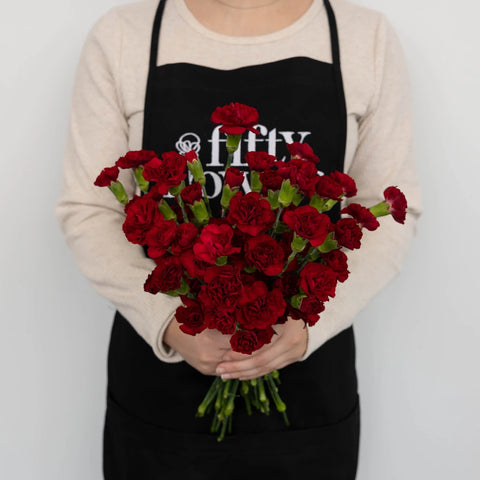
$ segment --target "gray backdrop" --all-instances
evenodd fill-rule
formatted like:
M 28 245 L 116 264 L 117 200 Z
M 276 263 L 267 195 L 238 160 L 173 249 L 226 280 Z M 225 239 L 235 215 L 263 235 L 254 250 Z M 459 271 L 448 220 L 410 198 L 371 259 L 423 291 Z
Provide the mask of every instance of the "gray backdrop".
M 415 106 L 416 157 L 422 181 L 425 212 L 402 273 L 356 319 L 359 376 L 362 407 L 362 427 L 359 480 L 480 479 L 480 405 L 479 366 L 480 317 L 477 306 L 479 253 L 478 196 L 479 155 L 478 114 L 479 105 L 478 20 L 480 9 L 473 0 L 357 0 L 362 4 L 383 11 L 395 26 L 405 50 L 411 73 Z M 95 294 L 77 270 L 57 226 L 52 209 L 60 191 L 61 162 L 65 142 L 72 81 L 80 49 L 89 28 L 98 17 L 121 0 L 42 0 L 3 1 L 0 7 L 1 89 L 1 218 L 0 420 L 0 477 L 11 480 L 99 480 L 101 476 L 101 444 L 106 376 L 106 353 L 113 308 Z

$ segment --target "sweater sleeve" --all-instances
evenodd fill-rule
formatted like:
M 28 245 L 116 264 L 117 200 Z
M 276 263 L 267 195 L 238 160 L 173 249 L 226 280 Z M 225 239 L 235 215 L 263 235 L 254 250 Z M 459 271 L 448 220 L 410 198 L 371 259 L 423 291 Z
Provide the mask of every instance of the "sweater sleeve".
M 358 191 L 357 196 L 344 202 L 344 206 L 350 201 L 369 207 L 383 200 L 383 192 L 386 187 L 392 185 L 398 186 L 406 195 L 408 206 L 406 223 L 402 225 L 395 222 L 391 216 L 379 218 L 380 226 L 375 232 L 363 230 L 362 247 L 354 251 L 346 251 L 349 261 L 350 276 L 344 283 L 338 284 L 335 297 L 325 304 L 325 310 L 316 324 L 310 328 L 307 350 L 301 360 L 305 359 L 320 346 L 343 330 L 351 326 L 356 316 L 369 302 L 399 271 L 411 240 L 415 233 L 417 220 L 421 212 L 420 194 L 413 158 L 412 115 L 410 85 L 404 53 L 394 29 L 384 15 L 380 15 L 380 19 L 377 27 L 374 56 L 374 70 L 375 85 L 368 109 L 358 122 L 358 144 L 350 169 L 347 173 L 355 179 Z
M 111 165 L 128 150 L 128 122 L 122 106 L 121 87 L 118 73 L 122 57 L 122 28 L 120 16 L 114 8 L 99 19 L 90 31 L 85 41 L 77 68 L 72 98 L 70 123 L 64 159 L 63 189 L 55 210 L 58 221 L 80 269 L 98 293 L 110 301 L 131 324 L 139 335 L 150 345 L 159 359 L 166 362 L 177 362 L 183 360 L 179 353 L 166 348 L 162 342 L 163 334 L 181 301 L 177 298 L 162 294 L 152 295 L 143 291 L 143 284 L 154 267 L 153 261 L 145 256 L 141 247 L 129 243 L 123 235 L 122 226 L 125 216 L 122 207 L 107 188 L 94 187 L 93 183 L 102 169 Z M 123 171 L 119 177 L 131 198 L 135 190 L 135 182 L 130 172 Z

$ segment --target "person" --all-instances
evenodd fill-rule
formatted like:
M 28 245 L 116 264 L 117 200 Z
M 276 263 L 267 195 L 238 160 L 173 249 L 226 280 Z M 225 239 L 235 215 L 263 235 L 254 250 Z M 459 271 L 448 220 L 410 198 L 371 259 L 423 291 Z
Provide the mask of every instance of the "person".
M 109 344 L 107 402 L 104 432 L 104 475 L 106 479 L 203 479 L 259 477 L 352 479 L 356 477 L 360 432 L 360 404 L 355 363 L 354 317 L 398 273 L 421 212 L 419 190 L 413 160 L 411 97 L 405 57 L 396 32 L 384 14 L 343 0 L 148 0 L 112 8 L 95 23 L 85 42 L 76 73 L 64 167 L 64 186 L 55 212 L 80 269 L 96 290 L 117 307 Z M 125 215 L 109 191 L 92 186 L 97 174 L 129 150 L 146 149 L 158 152 L 196 150 L 203 164 L 211 203 L 218 202 L 225 140 L 208 118 L 216 107 L 235 101 L 254 106 L 260 112 L 259 135 L 245 135 L 232 165 L 245 170 L 244 153 L 264 149 L 281 160 L 287 157 L 286 142 L 308 142 L 319 157 L 319 172 L 345 171 L 357 181 L 358 194 L 354 201 L 370 206 L 382 200 L 382 192 L 388 185 L 397 185 L 405 192 L 409 205 L 405 226 L 383 217 L 379 231 L 364 234 L 361 249 L 349 253 L 350 278 L 339 287 L 315 326 L 304 328 L 303 322 L 290 319 L 277 327 L 273 342 L 249 356 L 231 352 L 228 337 L 210 329 L 192 337 L 181 332 L 174 313 L 182 300 L 162 294 L 151 295 L 143 291 L 143 284 L 154 265 L 139 246 L 129 244 L 120 231 Z M 281 369 L 281 392 L 287 404 L 291 427 L 286 428 L 280 415 L 247 415 L 239 400 L 234 415 L 233 434 L 219 445 L 209 431 L 209 420 L 193 417 L 215 374 L 228 378 L 250 379 Z M 131 197 L 136 190 L 133 178 L 124 170 L 119 177 Z

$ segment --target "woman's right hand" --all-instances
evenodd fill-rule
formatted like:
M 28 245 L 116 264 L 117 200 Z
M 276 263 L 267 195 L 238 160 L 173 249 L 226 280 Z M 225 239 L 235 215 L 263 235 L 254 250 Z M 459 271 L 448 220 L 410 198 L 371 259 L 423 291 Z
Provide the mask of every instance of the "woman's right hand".
M 230 339 L 230 335 L 225 335 L 214 329 L 206 329 L 202 332 L 194 336 L 185 333 L 180 330 L 180 324 L 174 318 L 168 326 L 164 334 L 163 340 L 166 345 L 179 352 L 187 363 L 204 375 L 216 375 L 216 369 L 218 365 L 227 351 L 231 350 Z

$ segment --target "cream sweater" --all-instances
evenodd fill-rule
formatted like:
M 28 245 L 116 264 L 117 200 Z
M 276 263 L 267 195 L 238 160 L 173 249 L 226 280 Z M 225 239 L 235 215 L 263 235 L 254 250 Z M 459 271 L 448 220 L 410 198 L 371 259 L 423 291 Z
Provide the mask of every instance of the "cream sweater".
M 70 126 L 64 160 L 64 186 L 55 212 L 79 267 L 98 293 L 110 301 L 129 321 L 162 361 L 177 362 L 183 359 L 178 352 L 165 348 L 162 342 L 163 334 L 181 300 L 162 294 L 152 295 L 143 291 L 144 281 L 154 266 L 153 261 L 145 257 L 142 248 L 126 241 L 121 228 L 124 218 L 123 210 L 108 190 L 92 186 L 101 169 L 111 165 L 127 151 L 141 148 L 145 91 L 147 77 L 151 29 L 158 0 L 147 0 L 112 8 L 94 24 L 85 42 L 77 69 L 71 108 Z M 369 206 L 382 200 L 382 191 L 389 185 L 397 185 L 406 193 L 409 207 L 406 224 L 401 226 L 388 217 L 381 218 L 381 228 L 372 233 L 365 232 L 361 250 L 349 252 L 350 279 L 338 286 L 336 297 L 327 303 L 319 322 L 309 329 L 308 348 L 303 360 L 333 336 L 351 325 L 356 315 L 398 272 L 414 232 L 420 209 L 420 197 L 413 160 L 411 100 L 405 58 L 394 29 L 382 13 L 341 0 L 331 0 L 339 32 L 340 52 L 348 118 L 345 169 L 357 182 L 359 195 L 351 200 Z M 185 62 L 221 69 L 231 69 L 300 55 L 331 63 L 331 50 L 328 19 L 322 0 L 315 0 L 307 12 L 292 25 L 274 33 L 253 37 L 230 37 L 210 31 L 197 21 L 182 0 L 168 0 L 161 27 L 158 64 Z M 123 171 L 120 177 L 131 196 L 135 188 L 133 178 Z

